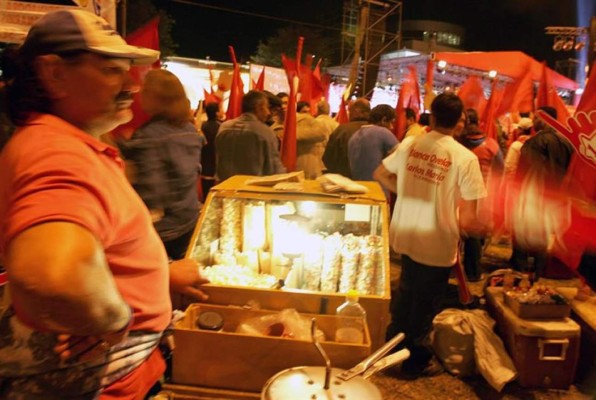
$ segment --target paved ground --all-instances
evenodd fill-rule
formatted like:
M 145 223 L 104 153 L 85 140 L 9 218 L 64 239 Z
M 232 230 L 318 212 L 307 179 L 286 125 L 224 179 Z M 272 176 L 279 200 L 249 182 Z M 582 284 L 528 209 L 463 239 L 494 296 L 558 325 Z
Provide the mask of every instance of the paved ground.
M 401 379 L 381 373 L 370 379 L 380 388 L 386 400 L 433 399 L 454 399 L 459 400 L 480 399 L 484 400 L 503 399 L 511 400 L 516 399 L 549 400 L 561 399 L 578 400 L 596 399 L 596 393 L 589 394 L 583 393 L 575 386 L 570 387 L 569 390 L 526 389 L 521 387 L 515 382 L 509 383 L 499 394 L 480 376 L 472 378 L 461 379 L 446 373 L 430 378 L 421 378 L 414 380 Z M 501 243 L 489 245 L 483 258 L 483 272 L 488 273 L 496 269 L 508 267 L 506 261 L 512 253 L 508 242 L 503 240 Z M 391 275 L 393 286 L 398 281 L 400 270 L 399 261 L 392 263 Z M 471 284 L 471 290 L 475 295 L 482 296 L 484 281 Z M 573 286 L 578 282 L 574 280 L 549 282 L 554 285 Z

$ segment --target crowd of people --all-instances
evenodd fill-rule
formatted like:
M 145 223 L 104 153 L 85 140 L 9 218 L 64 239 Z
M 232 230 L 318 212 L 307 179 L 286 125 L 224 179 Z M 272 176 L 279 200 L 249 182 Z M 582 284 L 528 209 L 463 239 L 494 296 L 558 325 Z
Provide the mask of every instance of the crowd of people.
M 11 55 L 16 66 L 5 76 L 10 121 L 16 129 L 0 155 L 0 252 L 10 280 L 11 306 L 0 316 L 0 397 L 8 399 L 96 398 L 104 399 L 143 398 L 166 369 L 161 344 L 171 321 L 171 292 L 178 292 L 205 301 L 201 286 L 206 283 L 195 262 L 184 257 L 200 212 L 200 192 L 204 198 L 215 184 L 235 175 L 270 175 L 286 172 L 280 154 L 287 113 L 296 113 L 297 168 L 312 180 L 327 172 L 358 180 L 378 181 L 395 204 L 390 224 L 391 249 L 401 255 L 403 266 L 399 284 L 391 297 L 392 318 L 386 338 L 404 331 L 411 354 L 401 370 L 416 377 L 441 372 L 430 347 L 429 334 L 452 268 L 459 256 L 459 242 L 463 242 L 463 265 L 470 281 L 481 279 L 480 259 L 484 243 L 492 230 L 495 190 L 502 194 L 505 209 L 517 203 L 514 185 L 540 178 L 550 189 L 560 186 L 574 149 L 538 117 L 523 115 L 505 148 L 482 131 L 476 109 L 466 109 L 458 95 L 443 92 L 433 100 L 430 111 L 419 116 L 411 108 L 405 110 L 407 131 L 395 136 L 396 107 L 384 104 L 372 108 L 366 98 L 355 99 L 349 103 L 349 122 L 338 124 L 324 99 L 314 103 L 298 102 L 296 110 L 288 110 L 288 94 L 253 90 L 243 95 L 241 116 L 225 121 L 220 103 L 204 104 L 206 120 L 196 122 L 180 80 L 167 70 L 151 70 L 140 87 L 129 76 L 130 65 L 153 63 L 159 52 L 130 46 L 100 18 L 81 10 L 49 12 L 32 27 L 22 47 Z M 511 222 L 514 245 L 512 265 L 519 270 L 543 275 L 547 256 L 547 238 L 530 238 Z M 149 118 L 129 139 L 104 136 L 131 118 L 132 94 L 140 90 L 142 108 Z M 510 222 L 516 218 L 513 209 L 503 217 Z M 555 110 L 545 106 L 542 111 L 556 117 Z

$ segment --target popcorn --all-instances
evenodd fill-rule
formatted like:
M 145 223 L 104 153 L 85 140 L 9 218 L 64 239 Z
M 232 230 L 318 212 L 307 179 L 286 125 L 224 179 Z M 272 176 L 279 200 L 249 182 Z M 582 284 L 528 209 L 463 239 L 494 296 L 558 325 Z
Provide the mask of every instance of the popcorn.
M 276 285 L 277 280 L 274 276 L 266 274 L 259 274 L 249 267 L 244 266 L 214 265 L 213 266 L 205 267 L 202 272 L 203 276 L 207 278 L 212 284 L 235 286 L 245 286 L 259 288 L 271 288 Z

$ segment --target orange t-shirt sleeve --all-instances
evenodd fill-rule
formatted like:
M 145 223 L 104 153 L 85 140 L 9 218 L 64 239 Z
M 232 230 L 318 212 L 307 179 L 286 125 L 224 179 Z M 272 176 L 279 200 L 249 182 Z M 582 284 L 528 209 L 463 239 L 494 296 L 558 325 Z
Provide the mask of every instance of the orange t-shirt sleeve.
M 97 177 L 93 177 L 89 168 L 89 159 L 84 152 L 92 152 L 90 148 L 71 150 L 69 141 L 64 141 L 60 148 L 46 148 L 41 153 L 22 158 L 17 166 L 19 170 L 15 175 L 19 177 L 13 187 L 12 200 L 6 219 L 4 239 L 6 243 L 23 231 L 37 224 L 53 221 L 64 221 L 77 223 L 96 235 L 101 242 L 105 241 L 109 232 L 107 228 L 108 216 L 104 205 L 107 200 L 103 196 L 100 188 L 96 187 Z M 78 145 L 86 147 L 83 143 Z

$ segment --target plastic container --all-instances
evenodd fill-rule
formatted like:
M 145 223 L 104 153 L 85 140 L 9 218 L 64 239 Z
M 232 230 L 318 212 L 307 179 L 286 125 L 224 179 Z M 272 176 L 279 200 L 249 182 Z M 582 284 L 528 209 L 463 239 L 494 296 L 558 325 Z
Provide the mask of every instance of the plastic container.
M 553 389 L 567 389 L 573 383 L 580 352 L 580 325 L 568 318 L 526 320 L 516 315 L 512 309 L 505 304 L 502 288 L 490 288 L 486 288 L 487 308 L 492 318 L 496 321 L 496 330 L 502 338 L 518 372 L 517 381 L 521 387 L 539 387 Z
M 215 331 L 222 331 L 224 322 L 222 317 L 219 313 L 211 311 L 207 311 L 200 313 L 196 320 L 196 324 L 197 328 L 204 330 Z
M 335 341 L 339 343 L 348 343 L 363 344 L 365 335 L 366 311 L 358 302 L 358 292 L 354 290 L 350 290 L 347 294 L 345 302 L 337 308 L 338 324 L 335 335 Z

